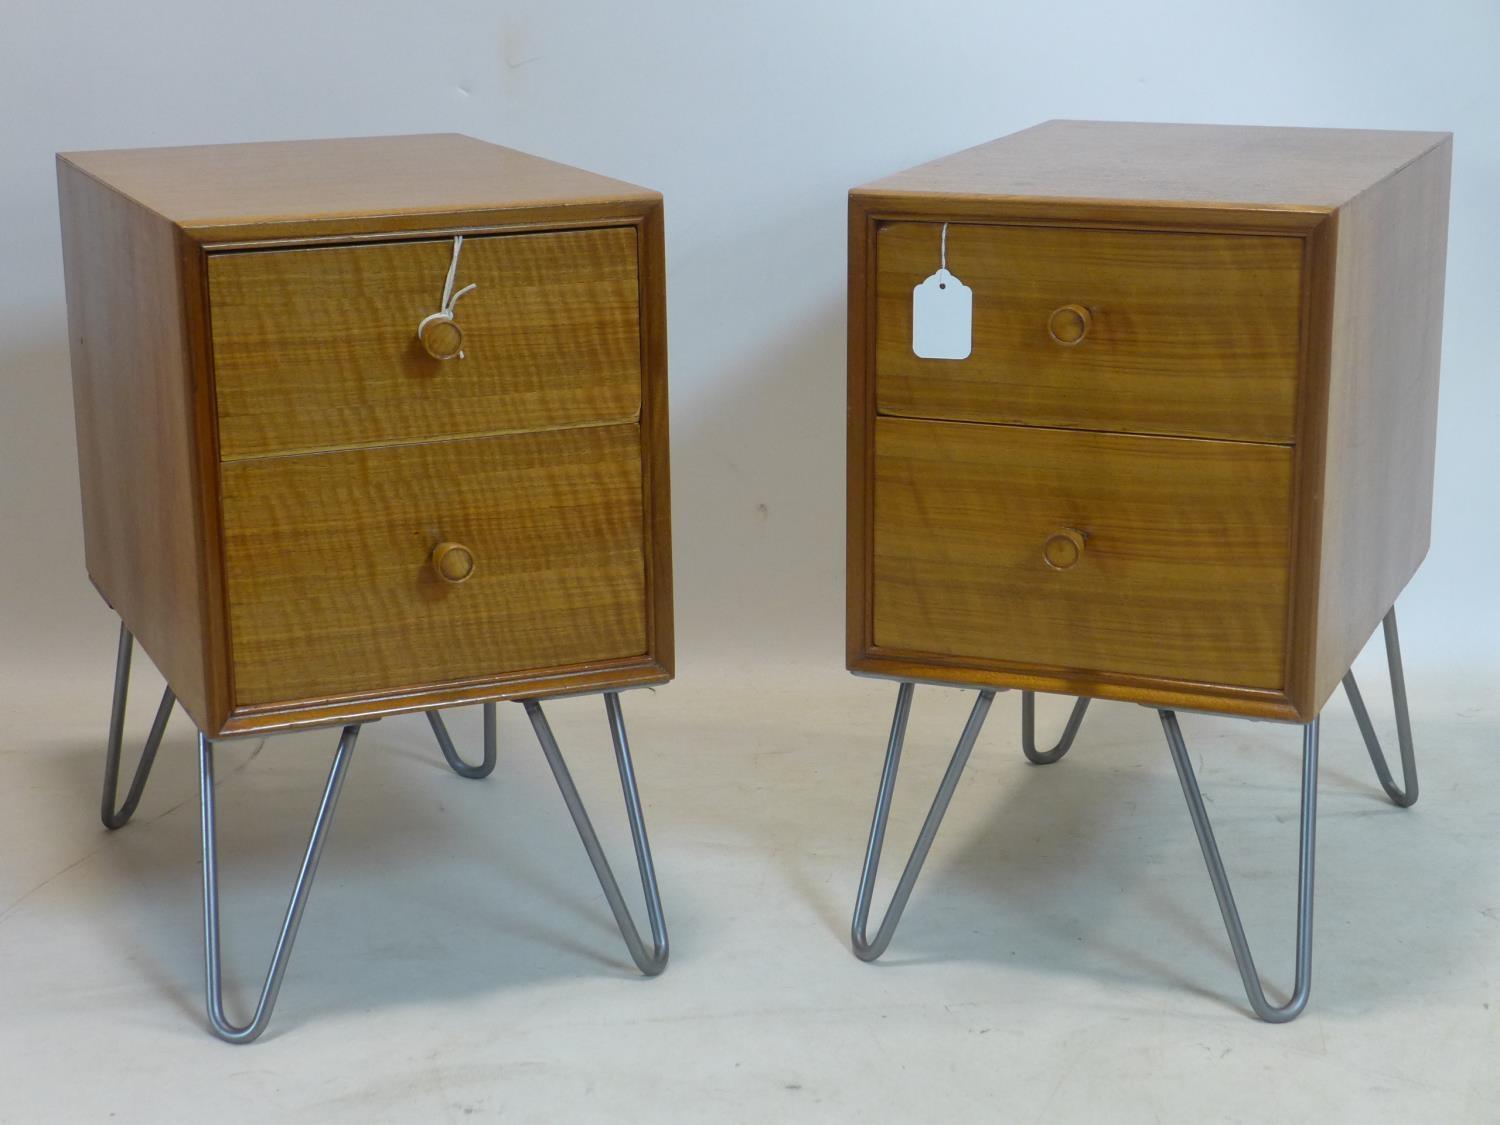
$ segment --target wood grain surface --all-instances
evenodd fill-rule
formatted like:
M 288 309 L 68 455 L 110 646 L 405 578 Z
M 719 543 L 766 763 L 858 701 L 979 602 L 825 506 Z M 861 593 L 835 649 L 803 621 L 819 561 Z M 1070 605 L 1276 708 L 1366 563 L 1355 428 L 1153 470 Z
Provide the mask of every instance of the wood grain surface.
M 1301 635 L 1315 655 L 1306 664 L 1312 681 L 1298 686 L 1306 713 L 1318 712 L 1427 554 L 1431 530 L 1451 155 L 1448 141 L 1341 209 L 1336 220 L 1337 262 L 1328 332 L 1326 414 L 1311 413 L 1308 444 L 1321 443 L 1321 489 L 1309 489 L 1309 509 L 1318 521 L 1316 562 L 1309 560 L 1305 576 L 1316 592 L 1316 630 L 1303 623 Z
M 1303 242 L 1293 237 L 1104 230 L 953 223 L 947 235 L 947 267 L 973 290 L 973 348 L 966 361 L 919 359 L 912 350 L 912 288 L 938 268 L 942 223 L 882 223 L 877 236 L 875 359 L 878 409 L 884 414 L 1290 443 L 1295 435 Z M 1053 312 L 1074 303 L 1089 312 L 1087 332 L 1072 346 L 1059 343 L 1048 330 Z
M 428 215 L 489 209 L 553 208 L 564 202 L 575 204 L 644 203 L 661 197 L 656 193 L 615 179 L 458 134 L 413 135 L 69 152 L 60 157 L 185 229 L 214 238 L 214 228 L 261 226 L 327 230 L 331 221 L 352 217 L 368 224 L 371 218 L 404 214 Z
M 641 360 L 643 372 L 641 416 L 642 452 L 642 484 L 646 540 L 648 653 L 659 683 L 671 678 L 675 671 L 674 590 L 672 537 L 667 313 L 666 304 L 665 214 L 663 202 L 658 198 L 645 205 L 637 239 L 641 321 Z
M 1114 205 L 1144 201 L 1159 207 L 1221 209 L 1306 210 L 1323 214 L 1358 196 L 1366 188 L 1445 141 L 1445 133 L 1190 124 L 1054 120 L 905 170 L 856 189 L 857 193 L 890 198 L 911 195 L 940 195 L 952 203 L 965 197 L 1040 202 L 1096 200 Z
M 674 670 L 663 205 L 658 193 L 464 137 L 438 136 L 60 154 L 58 164 L 90 575 L 164 673 L 197 726 L 215 738 L 348 722 L 432 707 L 663 684 Z M 412 544 L 383 523 L 416 516 L 416 507 L 480 527 L 474 575 L 455 586 L 421 557 L 422 590 L 469 598 L 413 608 L 408 570 L 383 558 L 350 563 L 340 546 Z M 484 293 L 506 299 L 506 310 L 467 318 L 472 293 L 456 305 L 468 349 L 477 328 L 489 368 L 474 376 L 422 352 L 415 325 L 439 304 L 454 233 L 467 236 L 458 285 L 475 265 L 486 271 Z M 412 255 L 423 255 L 420 308 L 402 306 L 400 336 L 448 381 L 413 384 L 403 358 L 387 365 L 360 335 L 367 310 L 395 303 Z M 301 369 L 271 356 L 270 337 L 290 322 Z M 248 271 L 272 262 L 277 268 L 210 286 L 235 255 Z M 355 262 L 339 295 L 327 289 L 327 262 Z M 228 323 L 239 355 L 217 355 L 213 327 Z M 389 587 L 376 594 L 346 581 L 373 573 Z M 216 389 L 215 359 L 229 359 L 224 397 Z M 524 433 L 479 440 L 472 426 Z M 413 628 L 377 629 L 409 612 Z M 496 361 L 494 333 L 503 330 L 508 352 Z M 402 263 L 392 276 L 359 263 Z M 555 572 L 546 573 L 539 545 L 551 547 Z M 510 254 L 491 263 L 484 256 L 503 241 Z M 398 652 L 405 635 L 425 642 Z
M 883 419 L 876 422 L 873 551 L 874 643 L 886 656 L 931 653 L 986 663 L 1001 662 L 1201 681 L 1254 689 L 1282 688 L 1290 555 L 1291 450 L 1271 445 L 1074 432 L 1054 429 Z M 1078 529 L 1086 544 L 1076 564 L 1060 571 L 1046 565 L 1043 544 L 1065 529 Z
M 200 509 L 199 444 L 182 279 L 185 267 L 174 226 L 60 161 L 57 165 L 86 564 L 90 578 L 171 685 L 183 707 L 200 725 L 211 722 L 209 563 Z
M 542 672 L 647 654 L 640 429 L 631 424 L 231 462 L 223 467 L 225 561 L 234 663 L 235 704 L 241 708 L 463 681 L 526 670 Z M 474 555 L 475 574 L 460 586 L 442 581 L 429 564 L 433 548 L 445 540 L 464 544 Z
M 866 675 L 1069 693 L 1302 722 L 1313 719 L 1425 554 L 1430 534 L 1437 377 L 1451 151 L 1450 134 L 1080 122 L 1051 122 L 850 191 L 847 666 Z M 1079 603 L 1041 594 L 1009 572 L 994 579 L 992 529 L 983 526 L 975 464 L 1004 479 L 1005 504 L 1020 490 L 1057 501 L 1063 527 L 1073 500 L 1105 501 L 1142 522 L 1133 531 L 1150 547 L 1132 562 L 1159 576 L 1166 528 L 1147 515 L 1162 498 L 1258 529 L 1252 554 L 1225 560 L 1185 522 L 1187 566 L 1203 566 L 1190 597 L 1152 613 L 1157 650 L 1143 643 L 1149 623 L 1128 613 L 1136 587 L 1095 588 Z M 940 223 L 950 222 L 949 267 L 976 291 L 975 351 L 970 361 L 925 363 L 910 356 L 910 286 L 934 270 Z M 1149 334 L 1118 313 L 1160 283 L 1162 247 L 1178 244 L 1271 254 L 1244 271 L 1211 252 L 1196 282 L 1176 289 Z M 1114 246 L 1106 274 L 1122 295 L 1104 309 L 1054 283 L 1093 239 Z M 964 264 L 964 236 L 975 228 L 1057 240 L 1041 250 Z M 999 432 L 1011 424 L 1077 426 L 1066 449 L 1053 438 L 964 437 L 1000 451 L 944 463 L 963 444 L 942 435 Z M 1120 558 L 1102 559 L 1092 534 L 1073 564 L 1058 572 L 1036 559 L 1042 583 L 1132 572 Z M 931 419 L 941 455 L 910 448 L 908 467 L 890 463 L 888 431 L 926 424 L 900 415 Z M 992 354 L 985 291 L 1004 291 L 1005 350 Z M 1058 641 L 1055 617 L 1067 610 L 1089 643 Z M 880 544 L 892 512 L 907 542 L 893 559 Z M 1152 457 L 1179 442 L 1181 469 L 1161 476 Z M 1045 324 L 1069 304 L 1087 310 L 1064 318 L 1061 344 Z M 1023 645 L 1004 629 L 1006 613 L 1020 614 Z M 1140 381 L 1129 395 L 1111 398 L 1118 381 Z M 946 527 L 947 539 L 902 525 Z M 1014 371 L 988 355 L 1020 355 Z M 1102 360 L 1081 380 L 1079 358 Z M 1100 342 L 1122 349 L 1105 363 Z M 1148 382 L 1164 368 L 1180 380 Z M 1283 613 L 1277 649 L 1273 612 Z M 906 277 L 886 275 L 898 259 Z M 1233 597 L 1199 599 L 1215 588 Z M 1227 479 L 1218 470 L 1245 460 Z
M 641 351 L 635 227 L 464 238 L 455 286 L 478 285 L 454 305 L 455 321 L 463 330 L 464 359 L 438 360 L 429 355 L 415 333 L 420 320 L 440 308 L 453 240 L 211 254 L 208 262 L 220 449 L 226 458 L 475 434 L 638 420 L 641 400 Z

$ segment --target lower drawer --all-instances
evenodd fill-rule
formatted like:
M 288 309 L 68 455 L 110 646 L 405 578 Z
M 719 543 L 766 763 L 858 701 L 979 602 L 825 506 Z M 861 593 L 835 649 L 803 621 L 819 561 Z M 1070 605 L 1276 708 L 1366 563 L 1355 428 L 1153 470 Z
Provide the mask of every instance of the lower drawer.
M 1288 604 L 1293 450 L 1285 446 L 1007 426 L 881 418 L 875 424 L 872 638 L 877 649 L 919 660 L 924 655 L 988 665 L 1152 677 L 1265 689 L 1283 687 Z
M 222 466 L 222 510 L 234 705 L 243 707 L 390 691 L 638 656 L 647 648 L 640 429 L 625 424 L 232 462 Z M 447 579 L 432 562 L 439 544 L 459 544 L 464 550 L 446 555 Z

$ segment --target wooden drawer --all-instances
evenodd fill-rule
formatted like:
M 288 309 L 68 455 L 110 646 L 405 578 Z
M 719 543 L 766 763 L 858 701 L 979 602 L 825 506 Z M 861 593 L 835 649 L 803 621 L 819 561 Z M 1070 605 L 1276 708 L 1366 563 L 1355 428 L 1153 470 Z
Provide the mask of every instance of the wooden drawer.
M 228 593 L 234 705 L 243 708 L 540 671 L 639 656 L 647 651 L 641 429 L 625 424 L 233 462 L 222 468 L 225 577 Z M 457 542 L 473 553 L 474 574 L 459 585 L 448 582 L 430 565 L 433 548 L 441 542 Z
M 875 353 L 877 409 L 887 415 L 1041 425 L 1110 431 L 1191 435 L 1277 443 L 1293 442 L 1298 369 L 1303 239 L 1291 237 L 952 223 L 948 235 L 948 268 L 973 290 L 972 355 L 961 361 L 921 359 L 912 350 L 912 289 L 938 268 L 942 223 L 882 223 L 877 234 Z M 1068 305 L 1086 310 L 1089 322 L 1081 339 L 1063 343 L 1083 325 L 1075 312 L 1054 313 Z
M 1272 445 L 886 418 L 876 421 L 873 544 L 873 641 L 879 651 L 920 659 L 934 655 L 980 667 L 1005 664 L 1175 679 L 1256 689 L 1284 686 L 1291 534 L 1292 449 Z M 1056 570 L 1044 559 L 1044 546 L 1069 528 L 1085 536 L 1076 563 Z M 1051 549 L 1064 564 L 1073 551 L 1066 540 L 1053 540 Z
M 227 460 L 258 455 L 456 436 L 638 420 L 641 398 L 641 349 L 635 228 L 610 228 L 464 238 L 455 287 L 478 286 L 455 304 L 456 322 L 463 330 L 464 359 L 435 360 L 415 336 L 419 321 L 440 307 L 453 239 L 314 248 L 219 252 L 208 256 L 208 277 L 220 455 Z

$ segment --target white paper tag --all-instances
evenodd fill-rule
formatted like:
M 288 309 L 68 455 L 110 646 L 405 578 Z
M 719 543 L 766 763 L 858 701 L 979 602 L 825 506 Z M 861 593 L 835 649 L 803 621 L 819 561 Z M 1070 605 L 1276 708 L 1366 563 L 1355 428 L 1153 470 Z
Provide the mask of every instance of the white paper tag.
M 913 288 L 912 331 L 912 349 L 917 357 L 929 359 L 963 360 L 971 354 L 972 329 L 972 290 L 944 267 Z

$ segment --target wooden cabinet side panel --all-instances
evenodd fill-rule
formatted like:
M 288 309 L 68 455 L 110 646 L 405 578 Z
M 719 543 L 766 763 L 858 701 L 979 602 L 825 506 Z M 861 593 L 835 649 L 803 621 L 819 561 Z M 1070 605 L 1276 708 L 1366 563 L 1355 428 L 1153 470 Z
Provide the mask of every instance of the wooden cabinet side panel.
M 663 202 L 657 198 L 647 209 L 637 238 L 641 327 L 640 334 L 642 359 L 641 432 L 643 464 L 642 480 L 646 542 L 647 622 L 648 654 L 668 677 L 675 671 L 675 652 L 671 510 L 665 246 Z
M 874 230 L 865 204 L 851 194 L 848 217 L 847 380 L 846 435 L 846 665 L 853 671 L 873 644 L 869 582 L 871 544 L 872 466 L 874 402 L 870 337 L 874 243 Z
M 1330 351 L 1312 714 L 1327 699 L 1426 555 L 1430 534 L 1451 159 L 1450 139 L 1340 209 Z
M 202 726 L 211 723 L 204 623 L 203 543 L 199 531 L 193 394 L 176 227 L 94 180 L 62 159 L 57 165 L 86 559 L 89 576 L 170 684 L 188 714 Z

